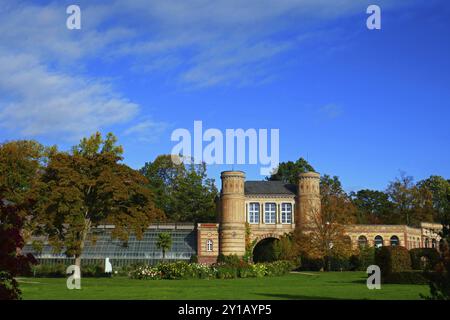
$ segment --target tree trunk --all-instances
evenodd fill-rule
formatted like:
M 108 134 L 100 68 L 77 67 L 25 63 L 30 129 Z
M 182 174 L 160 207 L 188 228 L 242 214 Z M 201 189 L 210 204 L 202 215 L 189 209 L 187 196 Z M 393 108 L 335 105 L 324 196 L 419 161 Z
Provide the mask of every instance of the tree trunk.
M 89 219 L 85 219 L 85 225 L 83 230 L 81 239 L 80 248 L 79 254 L 75 256 L 75 265 L 79 267 L 81 271 L 81 255 L 83 251 L 85 242 L 89 231 L 90 229 L 91 223 Z

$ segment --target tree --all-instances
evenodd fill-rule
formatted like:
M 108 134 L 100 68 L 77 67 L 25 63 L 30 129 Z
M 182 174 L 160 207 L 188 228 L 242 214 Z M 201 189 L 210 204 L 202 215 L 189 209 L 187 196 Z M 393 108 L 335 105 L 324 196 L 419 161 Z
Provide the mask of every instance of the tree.
M 427 186 L 418 184 L 413 187 L 411 191 L 412 195 L 412 214 L 410 220 L 411 224 L 414 225 L 419 226 L 421 222 L 434 222 L 434 217 L 436 216 L 435 211 L 433 207 L 433 195 L 431 191 Z
M 4 199 L 16 204 L 23 209 L 23 204 L 28 204 L 30 199 L 34 197 L 33 193 L 36 185 L 46 161 L 48 154 L 55 150 L 55 147 L 51 148 L 46 148 L 35 141 L 20 140 L 7 142 L 0 144 L 0 189 Z
M 434 221 L 441 221 L 441 217 L 450 211 L 450 181 L 443 178 L 439 176 L 430 176 L 429 178 L 421 181 L 417 184 L 419 187 L 428 189 L 431 193 L 432 199 L 432 205 L 434 209 Z
M 216 204 L 215 202 L 218 192 L 213 180 L 207 178 L 206 167 L 205 163 L 199 164 L 191 164 L 187 165 L 173 163 L 171 155 L 161 155 L 156 158 L 154 162 L 147 163 L 140 171 L 150 181 L 149 186 L 155 195 L 155 201 L 158 207 L 163 210 L 170 221 L 179 222 L 214 222 L 216 218 Z
M 303 158 L 299 158 L 296 162 L 289 161 L 280 163 L 275 173 L 266 179 L 272 181 L 282 181 L 286 183 L 294 184 L 298 184 L 298 177 L 300 173 L 315 172 L 314 168 Z
M 433 176 L 427 179 L 418 184 L 424 185 L 430 190 L 433 196 L 433 205 L 436 211 L 437 211 L 438 221 L 442 224 L 443 228 L 440 234 L 443 240 L 444 244 L 440 249 L 440 261 L 437 266 L 435 275 L 431 278 L 430 287 L 430 291 L 431 295 L 428 299 L 439 300 L 450 300 L 450 220 L 450 181 L 439 177 Z
M 153 222 L 162 220 L 164 216 L 160 210 L 155 207 L 153 194 L 148 188 L 148 180 L 136 171 L 119 162 L 121 158 L 122 148 L 116 145 L 116 138 L 109 133 L 104 140 L 99 132 L 88 138 L 84 138 L 79 145 L 75 146 L 70 153 L 58 152 L 51 155 L 40 182 L 37 223 L 36 233 L 48 235 L 49 241 L 56 250 L 65 250 L 66 255 L 75 257 L 76 265 L 81 267 L 81 256 L 87 236 L 91 227 L 106 223 L 114 225 L 113 236 L 126 242 L 130 233 L 134 232 L 139 240 L 142 236 L 147 227 Z
M 352 202 L 356 206 L 357 210 L 357 222 L 360 224 L 388 224 L 392 223 L 390 215 L 393 210 L 393 204 L 390 202 L 389 197 L 386 193 L 380 191 L 364 189 L 357 192 L 351 194 Z
M 387 194 L 389 195 L 390 199 L 394 205 L 394 210 L 392 218 L 396 223 L 401 224 L 411 225 L 411 218 L 413 211 L 413 204 L 414 198 L 413 189 L 414 185 L 412 177 L 408 176 L 403 172 L 402 172 L 399 178 L 397 178 L 392 182 L 389 185 L 387 189 Z
M 326 221 L 341 224 L 352 224 L 356 222 L 357 210 L 351 199 L 343 189 L 340 181 L 337 176 L 331 177 L 328 175 L 323 175 L 320 182 L 321 200 L 321 215 Z
M 26 256 L 22 255 L 20 251 L 25 243 L 21 233 L 24 223 L 24 219 L 20 213 L 22 210 L 18 205 L 12 204 L 7 204 L 2 199 L 2 193 L 0 193 L 0 300 L 16 300 L 21 298 L 21 292 L 15 277 L 28 273 L 31 265 L 37 263 L 31 253 Z
M 280 237 L 279 241 L 274 241 L 273 243 L 275 255 L 277 260 L 292 261 L 296 261 L 297 260 L 299 255 L 297 245 L 295 241 L 294 240 L 294 235 L 295 234 L 291 233 L 290 234 L 286 234 L 281 237 Z
M 310 259 L 321 259 L 327 271 L 331 268 L 330 264 L 331 258 L 349 258 L 352 253 L 352 245 L 345 233 L 345 225 L 336 221 L 336 216 L 326 211 L 322 215 L 318 209 L 312 208 L 310 214 L 312 223 L 311 224 L 311 229 L 307 231 L 300 229 L 295 231 L 294 235 L 295 243 L 298 248 L 300 256 L 309 258 Z
M 157 249 L 158 247 L 161 251 L 162 249 L 163 258 L 165 261 L 166 253 L 166 252 L 170 250 L 172 247 L 172 237 L 170 233 L 163 232 L 163 233 L 158 234 L 158 238 L 156 243 Z

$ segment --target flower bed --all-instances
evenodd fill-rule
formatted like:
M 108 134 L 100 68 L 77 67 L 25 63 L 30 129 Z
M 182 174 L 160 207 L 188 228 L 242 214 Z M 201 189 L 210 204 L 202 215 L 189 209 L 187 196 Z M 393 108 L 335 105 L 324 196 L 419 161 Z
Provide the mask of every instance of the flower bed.
M 191 264 L 184 262 L 166 263 L 162 263 L 155 266 L 143 265 L 135 266 L 129 273 L 129 277 L 133 279 L 150 280 L 157 280 L 164 279 L 171 280 L 194 279 L 227 279 L 278 276 L 281 276 L 291 271 L 294 267 L 292 263 L 287 261 L 276 261 L 278 262 L 255 264 L 249 264 L 244 262 L 237 264 L 233 264 L 221 263 L 211 266 L 193 263 Z

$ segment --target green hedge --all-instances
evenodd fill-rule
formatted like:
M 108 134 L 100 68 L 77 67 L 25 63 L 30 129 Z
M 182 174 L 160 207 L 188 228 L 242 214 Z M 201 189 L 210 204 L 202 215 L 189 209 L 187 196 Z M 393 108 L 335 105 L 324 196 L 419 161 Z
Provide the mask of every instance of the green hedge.
M 30 276 L 38 277 L 59 278 L 63 278 L 67 277 L 66 272 L 68 265 L 62 264 L 57 264 L 53 265 L 47 264 L 40 264 L 38 265 L 32 266 Z M 98 265 L 86 265 L 81 267 L 81 277 L 102 277 L 109 276 L 104 273 L 104 269 L 102 265 L 96 264 Z
M 412 284 L 425 285 L 429 283 L 429 281 L 424 273 L 417 271 L 405 271 L 403 272 L 394 272 L 382 278 L 382 282 L 388 284 Z
M 432 248 L 418 248 L 410 250 L 410 253 L 412 265 L 413 270 L 434 270 L 435 266 L 439 263 L 440 257 L 439 253 L 436 249 Z M 427 264 L 423 266 L 422 257 L 426 257 Z
M 409 271 L 411 270 L 411 258 L 409 252 L 405 247 L 397 246 L 393 247 L 391 246 L 387 247 L 382 247 L 376 250 L 375 259 L 375 264 L 379 266 L 381 270 L 382 277 L 386 277 L 393 273 Z
M 350 263 L 351 271 L 366 271 L 369 266 L 374 265 L 375 265 L 375 253 L 376 249 L 373 247 L 364 247 L 359 249 L 359 253 L 350 257 Z

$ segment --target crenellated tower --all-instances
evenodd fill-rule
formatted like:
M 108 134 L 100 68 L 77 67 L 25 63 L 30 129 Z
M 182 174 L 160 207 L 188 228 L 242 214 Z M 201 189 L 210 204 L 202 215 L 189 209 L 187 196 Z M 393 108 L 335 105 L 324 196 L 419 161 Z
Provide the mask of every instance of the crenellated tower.
M 314 228 L 314 218 L 320 216 L 321 207 L 320 186 L 320 173 L 308 172 L 299 175 L 298 184 L 298 190 L 296 200 L 296 229 L 308 230 Z
M 237 255 L 241 257 L 245 255 L 245 224 L 246 220 L 245 205 L 245 194 L 244 192 L 245 176 L 244 172 L 238 171 L 226 171 L 221 173 L 222 187 L 221 191 L 220 212 L 219 218 L 220 224 L 220 253 L 226 256 L 231 255 Z

